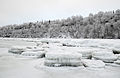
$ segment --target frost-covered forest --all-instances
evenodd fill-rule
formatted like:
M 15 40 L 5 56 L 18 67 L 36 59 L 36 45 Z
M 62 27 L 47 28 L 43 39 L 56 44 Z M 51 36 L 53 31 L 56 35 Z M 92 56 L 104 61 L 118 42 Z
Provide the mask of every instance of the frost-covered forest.
M 90 13 L 88 17 L 76 16 L 68 17 L 67 19 L 55 20 L 42 21 L 32 22 L 22 24 L 16 25 L 18 24 L 4 26 L 0 27 L 0 37 L 4 37 L 19 38 L 96 38 L 113 39 L 120 39 L 120 9 L 119 9 L 115 11 L 101 12 L 103 11 L 96 13 L 98 14 L 92 14 Z

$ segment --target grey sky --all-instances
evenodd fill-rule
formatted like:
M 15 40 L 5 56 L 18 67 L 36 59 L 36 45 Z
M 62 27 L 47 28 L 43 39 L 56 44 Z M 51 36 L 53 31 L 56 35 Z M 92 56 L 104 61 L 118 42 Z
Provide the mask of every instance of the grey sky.
M 21 24 L 25 22 L 32 22 L 44 20 L 55 19 L 60 19 L 69 17 L 73 15 L 80 15 L 84 16 L 84 17 L 89 15 L 89 13 L 96 13 L 100 11 L 110 11 L 118 9 L 120 9 L 120 0 L 0 0 L 0 26 L 4 25 L 13 24 Z

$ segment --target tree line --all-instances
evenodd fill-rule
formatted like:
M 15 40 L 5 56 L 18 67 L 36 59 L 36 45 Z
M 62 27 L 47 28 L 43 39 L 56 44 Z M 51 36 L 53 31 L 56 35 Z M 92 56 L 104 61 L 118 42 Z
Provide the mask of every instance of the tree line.
M 120 39 L 120 9 L 119 9 L 115 11 L 101 12 L 103 11 L 101 11 L 96 14 L 94 14 L 90 13 L 88 17 L 82 17 L 81 15 L 77 16 L 68 17 L 67 19 L 55 20 L 42 21 L 32 22 L 22 24 L 16 25 L 18 24 L 4 26 L 0 27 L 0 37 L 18 38 L 95 38 L 112 39 Z

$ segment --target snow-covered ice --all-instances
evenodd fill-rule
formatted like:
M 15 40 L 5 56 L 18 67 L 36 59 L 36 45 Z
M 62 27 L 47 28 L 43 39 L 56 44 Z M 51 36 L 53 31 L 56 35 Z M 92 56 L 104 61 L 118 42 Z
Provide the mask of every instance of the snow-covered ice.
M 111 52 L 94 52 L 93 54 L 92 52 L 92 57 L 97 60 L 101 60 L 107 63 L 112 63 L 117 60 L 117 57 Z
M 56 54 L 60 52 L 67 52 L 71 54 L 72 53 L 77 53 L 82 49 L 88 48 L 92 48 L 97 49 L 97 51 L 101 52 L 101 49 L 107 49 L 106 52 L 108 49 L 110 54 L 111 52 L 114 48 L 120 49 L 119 46 L 120 40 L 114 40 L 102 39 L 104 40 L 96 39 L 37 39 L 15 38 L 17 39 L 12 38 L 6 39 L 8 38 L 0 38 L 0 78 L 120 78 L 120 66 L 118 63 L 116 67 L 114 62 L 110 64 L 105 66 L 103 69 L 97 70 L 94 67 L 92 70 L 82 66 L 76 67 L 49 67 L 44 65 L 45 58 L 38 58 L 40 59 L 34 58 L 36 59 L 31 58 L 21 57 L 21 55 L 17 54 L 8 53 L 8 50 L 14 46 L 27 46 L 29 50 L 30 51 L 35 52 L 39 52 L 31 49 L 37 49 L 33 48 L 34 46 L 40 48 L 42 48 L 42 46 L 48 46 L 43 48 L 46 52 L 47 53 L 51 52 L 55 52 Z M 66 46 L 62 46 L 61 44 L 65 42 L 70 43 L 70 45 L 78 45 L 74 47 L 70 46 L 68 47 Z M 45 41 L 49 42 L 49 44 L 47 44 L 43 42 L 41 45 L 37 46 L 36 42 Z M 93 62 L 90 62 L 90 66 L 91 64 L 92 63 L 96 63 L 93 65 L 98 65 L 97 63 Z M 102 63 L 101 64 L 102 66 Z
M 20 55 L 25 56 L 37 58 L 41 58 L 45 56 L 45 52 L 43 51 L 31 52 L 33 51 L 29 52 L 31 51 L 26 51 L 24 52 Z
M 13 53 L 20 54 L 26 50 L 26 47 L 20 46 L 12 46 L 10 50 L 9 48 L 9 52 Z
M 85 59 L 83 60 L 82 61 L 82 62 L 85 67 L 98 68 L 104 68 L 105 67 L 105 63 L 104 62 L 100 60 L 95 60 Z
M 116 64 L 119 64 L 120 66 L 120 60 L 118 60 L 113 62 Z
M 44 61 L 45 65 L 50 66 L 58 66 L 56 67 L 61 66 L 78 66 L 82 65 L 81 62 L 82 54 L 78 53 L 74 53 L 64 52 L 54 53 L 56 52 L 48 52 L 47 54 L 46 52 L 45 59 L 45 63 Z
M 120 60 L 120 54 L 115 54 L 118 60 Z

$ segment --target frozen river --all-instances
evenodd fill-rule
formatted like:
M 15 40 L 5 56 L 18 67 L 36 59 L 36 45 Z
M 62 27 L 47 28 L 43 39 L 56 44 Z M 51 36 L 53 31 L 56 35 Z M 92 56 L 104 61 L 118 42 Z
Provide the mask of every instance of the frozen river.
M 19 55 L 15 55 L 10 53 L 8 53 L 8 49 L 12 46 L 18 46 L 16 45 L 23 46 L 31 46 L 29 45 L 33 46 L 37 45 L 33 42 L 24 41 L 20 40 L 7 40 L 1 39 L 0 42 L 0 78 L 120 78 L 120 67 L 118 66 L 112 67 L 114 66 L 106 66 L 105 68 L 99 69 L 90 69 L 82 67 L 50 67 L 52 68 L 48 67 L 40 67 L 39 65 L 43 62 L 44 58 L 40 59 L 24 58 L 19 57 Z

